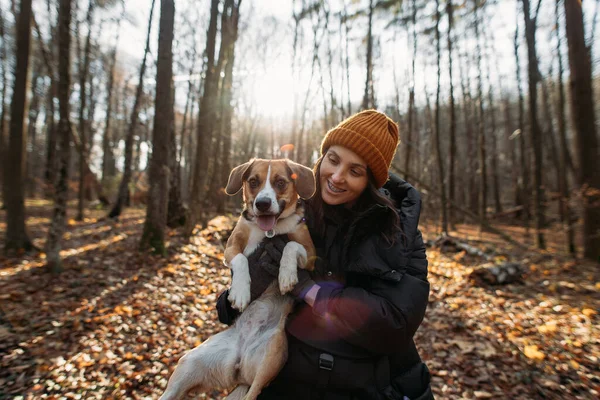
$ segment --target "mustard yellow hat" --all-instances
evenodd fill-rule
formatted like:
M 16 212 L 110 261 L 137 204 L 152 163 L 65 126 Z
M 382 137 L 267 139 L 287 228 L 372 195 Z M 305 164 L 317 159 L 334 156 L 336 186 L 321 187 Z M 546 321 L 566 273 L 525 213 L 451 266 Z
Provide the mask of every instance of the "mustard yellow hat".
M 373 174 L 378 187 L 382 187 L 388 179 L 390 166 L 399 143 L 399 130 L 397 124 L 383 113 L 373 110 L 366 110 L 351 116 L 337 125 L 326 134 L 321 144 L 321 154 L 325 154 L 330 147 L 336 145 L 345 147 L 353 151 L 365 161 Z

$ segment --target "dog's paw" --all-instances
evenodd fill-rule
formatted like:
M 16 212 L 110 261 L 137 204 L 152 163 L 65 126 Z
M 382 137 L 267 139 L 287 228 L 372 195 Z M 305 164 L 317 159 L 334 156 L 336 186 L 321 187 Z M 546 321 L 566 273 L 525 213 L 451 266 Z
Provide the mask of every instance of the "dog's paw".
M 281 294 L 285 294 L 291 291 L 298 282 L 298 278 L 297 276 L 296 269 L 285 269 L 281 268 L 278 279 L 279 283 L 279 286 Z
M 228 298 L 233 308 L 242 311 L 247 307 L 250 302 L 251 297 L 250 290 L 250 286 L 240 285 L 236 285 L 234 281 L 230 289 Z

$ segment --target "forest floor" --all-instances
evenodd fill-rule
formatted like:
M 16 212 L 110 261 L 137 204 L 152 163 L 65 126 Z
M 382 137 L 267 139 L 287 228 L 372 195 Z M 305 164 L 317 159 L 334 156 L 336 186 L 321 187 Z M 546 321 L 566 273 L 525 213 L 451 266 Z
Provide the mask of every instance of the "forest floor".
M 216 296 L 228 285 L 230 273 L 222 264 L 224 242 L 233 224 L 232 217 L 217 217 L 187 244 L 177 231 L 170 231 L 168 258 L 136 251 L 146 212 L 140 209 L 128 209 L 118 222 L 100 219 L 106 212 L 91 211 L 84 222 L 69 220 L 63 248 L 65 270 L 60 276 L 53 276 L 45 270 L 43 252 L 15 258 L 0 258 L 0 398 L 31 399 L 154 399 L 159 397 L 178 359 L 188 350 L 224 328 L 218 321 L 215 309 Z M 468 277 L 470 272 L 485 260 L 462 252 L 442 253 L 439 248 L 428 248 L 431 291 L 429 309 L 415 339 L 421 355 L 431 370 L 433 391 L 438 399 L 508 398 L 513 399 L 597 399 L 600 391 L 600 269 L 597 263 L 570 260 L 559 251 L 561 238 L 557 230 L 548 230 L 550 252 L 528 251 L 508 245 L 492 234 L 479 235 L 473 225 L 460 225 L 452 234 L 462 241 L 487 252 L 495 262 L 513 261 L 522 263 L 530 268 L 523 283 L 495 286 L 480 285 Z M 27 225 L 36 245 L 43 249 L 51 213 L 49 202 L 33 200 L 27 202 Z M 521 227 L 502 226 L 517 242 L 526 243 Z M 425 239 L 430 241 L 436 237 L 434 224 L 422 223 Z M 0 237 L 4 237 L 6 214 L 0 211 Z M 223 399 L 221 392 L 200 395 L 200 399 Z

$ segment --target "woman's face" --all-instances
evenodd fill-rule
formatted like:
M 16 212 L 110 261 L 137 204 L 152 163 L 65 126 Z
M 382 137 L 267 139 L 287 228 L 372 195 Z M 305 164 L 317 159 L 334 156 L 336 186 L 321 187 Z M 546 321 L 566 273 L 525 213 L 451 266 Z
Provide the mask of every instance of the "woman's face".
M 321 195 L 324 202 L 330 205 L 337 205 L 344 204 L 349 207 L 353 205 L 367 186 L 368 182 L 367 165 L 363 159 L 351 150 L 341 146 L 336 145 L 329 148 L 327 152 L 324 156 L 321 163 L 319 179 L 321 190 Z

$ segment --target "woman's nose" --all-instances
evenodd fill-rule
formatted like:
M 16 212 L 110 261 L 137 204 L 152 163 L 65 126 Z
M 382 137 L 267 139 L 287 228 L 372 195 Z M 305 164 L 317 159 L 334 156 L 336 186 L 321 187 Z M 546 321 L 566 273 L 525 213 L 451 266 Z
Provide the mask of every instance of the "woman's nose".
M 332 178 L 331 178 L 334 183 L 340 183 L 344 181 L 343 171 L 340 170 L 342 169 L 338 169 L 332 174 Z

